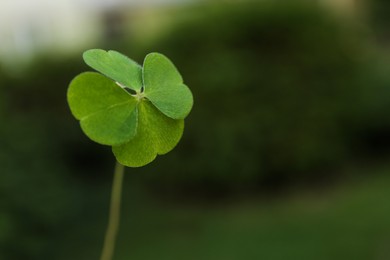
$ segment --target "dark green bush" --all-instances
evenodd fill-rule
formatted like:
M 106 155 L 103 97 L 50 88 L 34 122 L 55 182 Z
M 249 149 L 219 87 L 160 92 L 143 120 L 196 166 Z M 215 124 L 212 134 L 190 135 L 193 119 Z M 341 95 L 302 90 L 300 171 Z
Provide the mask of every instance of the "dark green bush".
M 66 90 L 70 79 L 79 72 L 84 70 L 80 56 L 66 60 L 57 60 L 46 58 L 39 59 L 24 73 L 12 76 L 4 72 L 0 73 L 0 100 L 7 101 L 0 104 L 0 227 L 0 259 L 56 259 L 56 249 L 69 230 L 78 228 L 77 223 L 81 225 L 95 210 L 94 201 L 98 200 L 100 192 L 93 192 L 101 182 L 101 176 L 97 170 L 111 172 L 106 166 L 113 163 L 107 150 L 107 157 L 104 150 L 94 149 L 94 144 L 83 138 L 67 107 L 66 100 Z M 105 180 L 108 189 L 111 177 L 108 173 Z
M 353 156 L 357 137 L 355 127 L 364 127 L 364 120 L 370 120 L 367 110 L 374 104 L 365 101 L 371 98 L 374 103 L 378 96 L 388 96 L 388 90 L 375 93 L 378 79 L 372 79 L 372 54 L 363 33 L 315 5 L 280 3 L 276 4 L 227 4 L 205 9 L 201 7 L 182 11 L 189 17 L 178 21 L 166 35 L 152 44 L 145 51 L 159 51 L 171 57 L 181 70 L 185 80 L 194 92 L 195 100 L 194 110 L 187 123 L 187 129 L 181 151 L 175 154 L 175 166 L 168 171 L 174 179 L 208 181 L 239 183 L 262 182 L 266 180 L 286 181 L 293 179 L 311 178 L 334 170 Z M 166 178 L 165 173 L 160 179 Z M 365 95 L 371 92 L 371 97 Z
M 388 43 L 390 34 L 390 19 L 389 15 L 390 11 L 390 2 L 386 0 L 371 0 L 366 2 L 366 12 L 371 23 L 374 32 L 378 37 L 382 41 Z

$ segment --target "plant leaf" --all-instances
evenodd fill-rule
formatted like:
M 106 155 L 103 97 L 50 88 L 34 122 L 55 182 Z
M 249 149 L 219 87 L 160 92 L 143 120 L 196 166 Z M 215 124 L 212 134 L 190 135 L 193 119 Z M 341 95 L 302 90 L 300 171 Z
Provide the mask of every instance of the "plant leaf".
M 118 52 L 111 50 L 107 51 L 99 49 L 92 49 L 83 53 L 83 58 L 86 63 L 91 67 L 124 86 L 125 86 L 138 92 L 142 89 L 142 67 L 134 61 L 122 54 Z
M 170 60 L 162 54 L 156 53 L 151 53 L 146 56 L 143 67 L 144 92 L 146 97 L 165 115 L 174 119 L 184 119 L 189 113 L 193 105 L 193 97 L 191 92 L 187 86 L 183 84 L 183 80 L 179 72 Z
M 179 141 L 182 135 L 184 128 L 184 120 L 175 120 L 165 116 L 154 106 L 147 100 L 143 99 L 139 104 L 138 109 L 139 113 L 138 120 L 138 126 L 137 135 L 127 143 L 119 146 L 113 146 L 113 152 L 119 162 L 124 165 L 130 167 L 138 167 L 143 166 L 153 161 L 157 155 L 165 154 L 173 149 Z
M 135 136 L 137 127 L 137 118 L 136 99 L 125 90 L 120 87 L 114 82 L 101 74 L 93 72 L 85 72 L 77 76 L 70 84 L 67 95 L 68 101 L 72 114 L 80 121 L 81 127 L 84 132 L 89 138 L 98 143 L 106 145 L 116 145 L 125 143 Z

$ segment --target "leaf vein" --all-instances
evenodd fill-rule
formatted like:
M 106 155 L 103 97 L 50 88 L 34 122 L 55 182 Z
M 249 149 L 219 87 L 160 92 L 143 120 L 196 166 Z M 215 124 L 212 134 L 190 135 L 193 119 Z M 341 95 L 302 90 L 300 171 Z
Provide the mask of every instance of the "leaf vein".
M 130 100 L 123 102 L 115 104 L 112 105 L 105 108 L 99 110 L 83 117 L 79 120 L 84 120 L 90 117 L 100 113 L 107 110 L 120 106 L 125 105 L 125 104 L 133 102 L 134 101 L 130 99 Z

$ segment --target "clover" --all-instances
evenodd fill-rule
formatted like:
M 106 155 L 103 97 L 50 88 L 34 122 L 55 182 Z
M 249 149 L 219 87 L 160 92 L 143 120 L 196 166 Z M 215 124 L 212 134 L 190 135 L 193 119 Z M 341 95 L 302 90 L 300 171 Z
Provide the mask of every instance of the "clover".
M 184 128 L 184 120 L 191 110 L 193 105 L 193 97 L 191 91 L 183 82 L 181 75 L 171 61 L 163 55 L 158 53 L 151 53 L 146 56 L 142 67 L 134 61 L 119 52 L 95 49 L 84 52 L 83 57 L 85 62 L 91 67 L 99 72 L 84 72 L 75 77 L 70 83 L 67 94 L 68 103 L 71 111 L 75 118 L 79 120 L 82 130 L 91 140 L 104 145 L 112 146 L 112 150 L 117 160 L 114 174 L 109 221 L 104 243 L 101 260 L 111 260 L 113 255 L 116 236 L 119 227 L 121 194 L 124 172 L 124 166 L 133 167 L 143 166 L 153 161 L 157 155 L 166 154 L 174 148 L 181 138 Z
M 184 119 L 189 113 L 193 104 L 193 99 L 191 91 L 183 82 L 181 75 L 171 61 L 163 55 L 158 53 L 151 53 L 146 56 L 142 67 L 134 61 L 119 52 L 95 49 L 84 52 L 83 57 L 85 62 L 91 67 L 99 72 L 84 72 L 74 78 L 68 89 L 68 102 L 72 113 L 80 122 L 82 130 L 91 140 L 104 145 L 112 146 L 112 150 L 118 162 L 128 167 L 138 167 L 146 165 L 155 159 L 157 155 L 166 154 L 174 148 L 181 138 L 184 127 Z

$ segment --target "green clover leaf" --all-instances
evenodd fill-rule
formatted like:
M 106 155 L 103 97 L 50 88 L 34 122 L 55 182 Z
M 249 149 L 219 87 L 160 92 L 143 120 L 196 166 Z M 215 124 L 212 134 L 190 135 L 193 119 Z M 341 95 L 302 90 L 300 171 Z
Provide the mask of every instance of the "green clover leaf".
M 107 52 L 103 50 L 97 49 L 92 49 L 83 53 L 83 59 L 89 66 L 105 75 L 110 78 L 123 85 L 135 91 L 140 91 L 142 87 L 142 67 L 134 61 L 130 59 L 124 55 L 118 52 L 111 50 Z
M 193 101 L 192 93 L 187 86 L 183 84 L 183 80 L 179 72 L 168 58 L 158 53 L 151 53 L 146 56 L 142 67 L 132 60 L 116 51 L 106 51 L 98 49 L 85 51 L 83 58 L 88 65 L 102 73 L 92 72 L 84 72 L 75 77 L 70 84 L 67 95 L 70 108 L 73 115 L 79 120 L 83 132 L 92 140 L 98 143 L 111 146 L 116 159 L 122 164 L 131 167 L 138 167 L 143 166 L 153 161 L 157 155 L 162 155 L 172 150 L 180 140 L 184 129 L 184 119 L 192 109 Z M 129 88 L 137 93 L 132 94 L 125 89 Z

